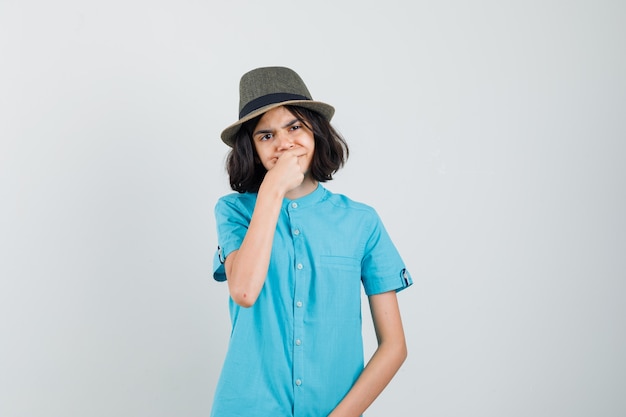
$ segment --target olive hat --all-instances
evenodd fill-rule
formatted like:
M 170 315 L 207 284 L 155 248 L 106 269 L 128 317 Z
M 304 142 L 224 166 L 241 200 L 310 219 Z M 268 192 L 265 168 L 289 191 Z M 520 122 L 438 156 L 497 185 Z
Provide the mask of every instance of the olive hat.
M 276 107 L 287 105 L 303 107 L 317 112 L 330 122 L 335 109 L 329 104 L 313 100 L 306 86 L 300 76 L 291 69 L 283 67 L 261 67 L 245 73 L 241 78 L 239 88 L 240 92 L 239 113 L 239 120 L 226 128 L 221 134 L 222 141 L 232 148 L 234 142 L 234 138 L 242 124 Z

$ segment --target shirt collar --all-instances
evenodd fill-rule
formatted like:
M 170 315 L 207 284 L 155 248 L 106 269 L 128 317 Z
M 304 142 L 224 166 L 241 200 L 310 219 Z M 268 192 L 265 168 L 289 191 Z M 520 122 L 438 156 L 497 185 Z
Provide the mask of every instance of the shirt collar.
M 312 192 L 304 196 L 294 200 L 290 200 L 286 198 L 283 201 L 283 209 L 290 209 L 301 208 L 314 205 L 324 199 L 327 193 L 327 190 L 319 182 L 316 189 Z

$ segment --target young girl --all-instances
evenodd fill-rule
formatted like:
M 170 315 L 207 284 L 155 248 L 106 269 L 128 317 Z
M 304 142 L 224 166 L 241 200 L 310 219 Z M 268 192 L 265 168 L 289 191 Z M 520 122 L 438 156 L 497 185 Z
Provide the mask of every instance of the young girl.
M 240 119 L 222 132 L 221 139 L 232 148 L 227 160 L 231 188 L 238 192 L 221 197 L 215 208 L 219 245 L 214 264 L 214 279 L 228 282 L 232 328 L 229 347 L 215 394 L 212 412 L 213 417 L 360 416 L 390 381 L 405 359 L 407 352 L 396 292 L 413 284 L 410 275 L 375 211 L 370 207 L 329 191 L 320 184 L 330 179 L 348 158 L 348 146 L 330 124 L 334 111 L 333 106 L 313 100 L 302 79 L 289 68 L 266 67 L 249 71 L 240 80 Z M 361 282 L 367 294 L 379 347 L 364 368 L 361 328 Z

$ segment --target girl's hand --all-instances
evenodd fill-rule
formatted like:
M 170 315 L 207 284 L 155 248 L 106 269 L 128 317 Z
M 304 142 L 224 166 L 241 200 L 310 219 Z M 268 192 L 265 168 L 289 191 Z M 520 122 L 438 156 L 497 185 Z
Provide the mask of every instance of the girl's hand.
M 278 157 L 273 167 L 267 173 L 263 182 L 267 182 L 275 186 L 283 196 L 303 183 L 305 175 L 300 164 L 300 158 L 306 155 L 307 150 L 302 147 L 295 147 L 284 152 Z

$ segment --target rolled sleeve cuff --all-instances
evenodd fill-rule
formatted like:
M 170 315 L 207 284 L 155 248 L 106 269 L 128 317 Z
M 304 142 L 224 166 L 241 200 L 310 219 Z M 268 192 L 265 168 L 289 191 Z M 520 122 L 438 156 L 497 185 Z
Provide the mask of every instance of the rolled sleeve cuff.
M 227 280 L 224 264 L 226 257 L 236 248 L 227 249 L 219 245 L 213 257 L 213 278 L 217 281 L 222 282 Z
M 398 273 L 373 281 L 375 282 L 368 281 L 368 283 L 364 283 L 364 287 L 365 293 L 369 296 L 379 294 L 390 291 L 394 291 L 398 292 L 412 285 L 413 281 L 409 272 L 406 268 L 402 268 Z

